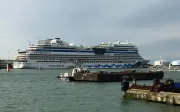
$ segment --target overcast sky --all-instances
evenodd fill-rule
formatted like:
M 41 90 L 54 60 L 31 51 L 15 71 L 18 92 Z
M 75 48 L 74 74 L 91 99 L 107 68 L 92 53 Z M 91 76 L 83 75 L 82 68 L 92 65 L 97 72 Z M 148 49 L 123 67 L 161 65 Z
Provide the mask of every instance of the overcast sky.
M 9 57 L 12 58 L 15 56 L 17 49 L 25 49 L 29 46 L 28 39 L 31 43 L 35 44 L 38 38 L 42 39 L 58 37 L 68 42 L 72 42 L 78 45 L 82 44 L 85 45 L 93 45 L 101 43 L 101 42 L 118 41 L 118 40 L 123 41 L 129 40 L 130 41 L 139 47 L 140 52 L 143 57 L 153 60 L 157 60 L 161 56 L 164 58 L 169 60 L 180 59 L 180 43 L 180 13 L 179 15 L 180 7 L 180 0 L 0 0 L 0 36 L 1 40 L 0 45 L 0 49 L 1 53 L 0 58 L 8 58 L 8 50 L 9 52 Z

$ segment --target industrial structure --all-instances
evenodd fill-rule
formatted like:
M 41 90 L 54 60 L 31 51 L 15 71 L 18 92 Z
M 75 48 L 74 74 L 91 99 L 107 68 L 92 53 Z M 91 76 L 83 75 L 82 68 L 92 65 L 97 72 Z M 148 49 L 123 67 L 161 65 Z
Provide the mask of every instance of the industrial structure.
M 163 60 L 158 60 L 154 62 L 154 66 L 169 66 L 170 62 L 171 61 Z
M 155 61 L 153 66 L 149 66 L 149 70 L 152 71 L 180 71 L 180 60 L 175 60 L 171 62 L 166 60 L 158 60 L 156 61 Z
M 11 67 L 9 68 L 13 68 L 13 64 L 14 60 L 0 60 L 0 69 L 6 69 L 7 68 L 7 64 Z

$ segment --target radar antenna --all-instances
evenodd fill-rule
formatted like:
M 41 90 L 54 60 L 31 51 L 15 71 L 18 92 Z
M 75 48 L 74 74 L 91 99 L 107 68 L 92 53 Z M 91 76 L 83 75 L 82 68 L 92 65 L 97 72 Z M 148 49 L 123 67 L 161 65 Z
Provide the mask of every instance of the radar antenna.
M 29 40 L 28 39 L 29 45 L 30 47 L 31 45 L 31 44 Z

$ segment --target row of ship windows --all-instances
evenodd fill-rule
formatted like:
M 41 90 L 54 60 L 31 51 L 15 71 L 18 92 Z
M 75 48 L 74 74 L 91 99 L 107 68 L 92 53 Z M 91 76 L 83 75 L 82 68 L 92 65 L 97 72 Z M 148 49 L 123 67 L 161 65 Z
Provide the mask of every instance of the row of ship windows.
M 139 51 L 136 49 L 126 49 L 122 48 L 124 49 L 109 49 L 107 50 L 114 51 Z M 41 53 L 45 51 L 40 51 L 42 52 L 33 52 L 36 53 Z M 49 50 L 48 52 L 50 52 Z M 47 51 L 46 50 L 46 52 L 47 52 Z
M 89 62 L 81 62 L 84 63 L 134 63 L 134 61 L 109 61 L 105 62 L 97 61 L 93 61 Z M 73 63 L 71 62 L 57 62 L 53 63 L 43 62 L 38 64 L 51 64 L 64 63 Z M 22 63 L 25 64 L 29 65 L 31 63 Z
M 112 60 L 117 59 L 139 59 L 143 57 L 128 57 L 114 58 L 97 58 L 99 57 L 95 58 L 68 58 L 68 59 L 64 57 L 65 58 L 60 57 L 58 58 L 54 58 L 50 57 L 52 58 L 48 57 L 41 57 L 43 58 L 34 57 L 28 58 L 30 57 L 24 58 L 19 58 L 21 57 L 17 58 L 18 59 L 22 59 L 35 60 L 44 60 L 42 59 L 48 60 L 46 59 L 55 60 L 78 60 L 76 59 L 85 60 L 91 60 L 96 59 L 94 60 L 101 59 L 99 60 L 105 59 L 103 60 L 110 59 L 114 59 Z
M 31 64 L 29 63 L 22 63 L 25 64 Z
M 60 54 L 48 54 L 48 53 L 45 54 L 45 53 L 44 54 L 40 53 L 40 54 L 27 54 L 27 55 L 19 55 L 19 57 L 21 56 L 22 58 L 23 56 L 26 57 L 26 56 L 42 56 L 43 57 L 43 56 L 47 56 L 48 55 L 48 56 L 55 56 L 58 57 L 58 56 L 64 56 Z M 136 54 L 114 54 L 114 56 L 136 56 L 139 55 L 137 52 Z M 86 56 L 86 55 L 69 55 L 70 58 L 71 56 Z M 112 54 L 107 54 L 103 56 L 108 56 Z M 87 55 L 88 56 L 88 55 Z M 93 55 L 92 56 L 93 56 Z
M 50 54 L 50 52 L 32 52 L 35 54 Z M 135 52 L 139 52 L 136 50 L 117 50 L 120 51 L 130 51 L 133 52 L 131 51 Z M 30 53 L 30 55 L 31 55 L 31 54 Z
M 32 60 L 44 60 L 42 59 L 29 59 Z M 76 60 L 67 60 L 65 61 L 70 61 L 71 62 Z M 141 58 L 132 58 L 135 59 L 143 59 Z M 51 59 L 43 59 L 46 60 L 53 60 Z M 85 62 L 87 62 L 86 60 Z M 99 60 L 100 60 L 100 59 L 99 58 Z M 60 62 L 61 62 L 61 61 L 60 60 Z
M 33 52 L 36 54 L 49 54 L 51 52 Z
M 88 59 L 93 58 L 93 59 L 100 58 L 106 58 L 104 59 L 111 58 L 124 58 L 124 57 L 128 58 L 129 57 L 130 58 L 143 57 L 139 55 L 130 56 L 132 55 L 125 55 L 123 56 L 114 56 L 116 57 L 110 56 L 101 56 L 93 57 L 79 56 L 19 56 L 16 58 L 57 58 L 55 59 L 64 58 L 74 59 L 79 58 L 77 59 L 82 58 L 80 59 L 84 58 Z
M 89 58 L 87 59 L 92 58 L 116 58 L 127 57 L 125 58 L 131 57 L 129 58 L 142 57 L 137 55 L 138 56 L 131 56 L 125 55 L 127 56 L 113 57 L 74 57 L 76 56 L 72 57 L 74 56 L 70 57 L 58 56 L 45 56 L 41 57 L 37 56 L 33 56 L 21 57 L 18 58 L 53 58 L 51 59 L 55 58 L 57 59 L 60 58 Z
M 137 54 L 113 54 L 116 56 L 140 56 Z M 52 54 L 48 54 L 49 57 L 62 57 L 64 55 L 62 55 L 54 54 L 56 55 Z M 44 56 L 48 56 L 46 55 L 42 54 L 44 55 L 38 54 L 31 54 L 26 56 L 39 56 L 43 57 Z M 67 57 L 82 56 L 87 56 L 85 55 L 70 55 L 68 56 Z M 108 55 L 103 55 L 106 56 L 110 56 Z M 25 55 L 24 57 L 26 57 Z M 97 55 L 96 57 L 98 57 Z M 93 55 L 92 54 L 92 56 L 93 56 Z M 23 56 L 22 55 L 22 57 L 23 57 Z M 89 56 L 88 55 L 88 57 L 89 57 Z
M 88 62 L 86 61 L 81 63 L 134 63 L 136 61 L 92 61 Z
M 50 60 L 53 62 L 55 61 L 58 62 L 74 62 L 77 60 L 69 60 L 63 59 L 56 61 L 57 60 L 47 59 L 30 59 L 33 60 L 44 60 L 49 61 L 47 60 L 51 61 Z M 81 60 L 81 59 L 77 61 L 79 62 L 85 62 L 92 63 L 97 62 L 95 63 L 99 62 L 106 63 L 110 61 L 106 61 L 99 59 L 97 61 L 93 61 Z M 133 58 L 133 60 L 136 60 L 141 59 L 143 58 Z M 117 63 L 121 62 L 120 63 L 125 60 L 120 61 L 118 60 L 114 62 L 119 62 Z M 24 59 L 15 59 L 18 60 L 26 60 Z M 111 60 L 110 62 L 112 62 Z

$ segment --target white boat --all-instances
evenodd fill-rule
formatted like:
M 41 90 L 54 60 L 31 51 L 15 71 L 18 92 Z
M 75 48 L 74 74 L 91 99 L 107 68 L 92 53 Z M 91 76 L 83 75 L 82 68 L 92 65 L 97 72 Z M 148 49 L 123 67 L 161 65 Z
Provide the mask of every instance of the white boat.
M 35 68 L 37 69 L 42 68 L 40 69 L 49 68 L 72 68 L 77 67 L 96 68 L 142 68 L 146 66 L 149 61 L 142 58 L 138 52 L 138 48 L 134 45 L 128 41 L 126 42 L 120 42 L 110 43 L 110 42 L 106 44 L 102 43 L 98 45 L 89 47 L 77 46 L 72 43 L 70 44 L 64 41 L 59 38 L 57 38 L 53 39 L 39 40 L 36 45 L 30 45 L 28 49 L 24 51 L 18 51 L 18 54 L 16 59 L 13 64 L 14 69 L 15 68 L 24 69 Z
M 87 68 L 73 68 L 72 72 L 70 74 L 69 72 L 61 73 L 60 74 L 57 78 L 60 80 L 65 81 L 69 81 L 70 76 L 71 78 L 74 77 L 74 74 L 77 73 L 84 71 L 90 72 L 89 71 Z

